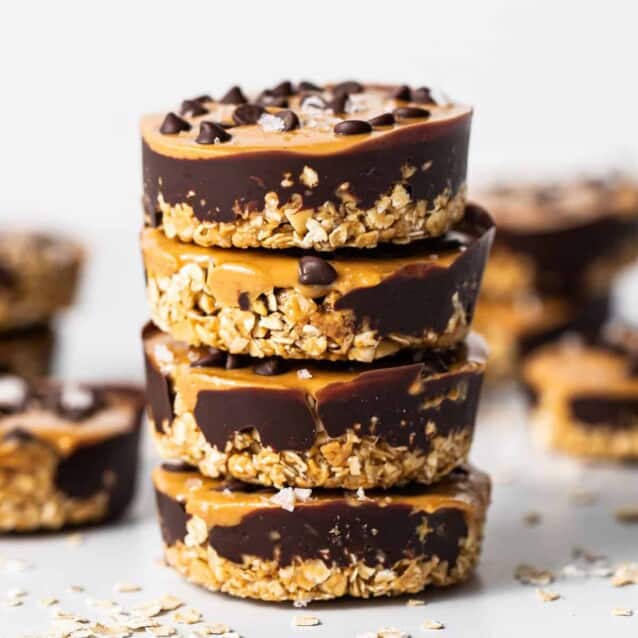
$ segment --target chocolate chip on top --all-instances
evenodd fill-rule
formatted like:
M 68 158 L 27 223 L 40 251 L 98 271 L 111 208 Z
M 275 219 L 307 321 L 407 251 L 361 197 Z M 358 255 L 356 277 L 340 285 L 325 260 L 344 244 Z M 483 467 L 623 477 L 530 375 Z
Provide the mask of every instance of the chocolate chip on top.
M 429 110 L 416 107 L 397 107 L 393 112 L 394 116 L 399 120 L 404 119 L 424 119 L 430 117 L 431 114 Z
M 322 258 L 315 256 L 306 256 L 299 259 L 298 272 L 298 282 L 304 285 L 329 285 L 337 279 L 337 273 L 333 266 L 327 261 Z
M 172 135 L 191 130 L 191 125 L 186 121 L 173 112 L 169 112 L 164 119 L 159 130 L 163 134 Z
M 270 107 L 286 108 L 289 104 L 287 97 L 280 95 L 276 95 L 270 90 L 265 90 L 256 98 L 256 103 L 263 106 Z
M 253 372 L 258 375 L 265 376 L 274 376 L 282 374 L 287 371 L 287 366 L 284 360 L 278 357 L 269 357 L 259 362 L 253 366 Z
M 416 103 L 425 104 L 436 104 L 436 102 L 433 98 L 431 94 L 431 89 L 427 87 L 422 87 L 412 90 L 411 95 L 411 101 Z
M 276 96 L 285 97 L 293 95 L 295 92 L 294 88 L 291 82 L 286 80 L 281 82 L 273 88 L 271 89 L 271 93 Z
M 225 104 L 229 104 L 238 105 L 245 104 L 249 101 L 244 94 L 239 86 L 235 85 L 228 90 L 220 100 L 220 103 Z
M 209 121 L 201 121 L 198 135 L 195 141 L 199 144 L 214 144 L 228 142 L 233 136 L 225 130 L 220 124 Z
M 346 91 L 335 96 L 331 101 L 327 103 L 327 107 L 332 109 L 335 114 L 342 114 L 346 112 L 346 106 L 348 102 L 350 96 Z
M 372 127 L 370 123 L 360 120 L 345 120 L 334 126 L 334 132 L 338 135 L 351 135 L 364 134 L 372 132 Z
M 283 132 L 291 131 L 300 128 L 300 121 L 297 115 L 294 111 L 290 110 L 284 110 L 277 112 L 273 116 L 281 120 L 283 124 L 280 130 Z
M 207 114 L 209 111 L 197 100 L 189 99 L 189 100 L 183 100 L 180 110 L 181 115 L 187 115 L 195 117 Z
M 391 126 L 395 124 L 395 117 L 390 113 L 384 113 L 371 119 L 367 121 L 371 126 L 376 127 L 382 127 Z
M 237 107 L 233 113 L 232 117 L 234 122 L 238 125 L 252 125 L 257 123 L 262 115 L 263 115 L 267 112 L 261 105 L 246 103 L 248 104 L 243 104 Z
M 394 99 L 407 102 L 411 101 L 411 90 L 409 86 L 404 84 L 399 87 L 395 91 L 392 96 Z
M 364 91 L 364 86 L 356 81 L 345 81 L 338 84 L 333 87 L 332 91 L 335 96 L 344 93 L 360 93 Z
M 246 355 L 231 354 L 229 353 L 226 358 L 225 369 L 230 370 L 248 367 L 251 358 Z
M 214 347 L 210 347 L 201 353 L 199 357 L 191 362 L 190 367 L 218 367 L 223 368 L 226 364 L 226 352 Z
M 299 91 L 315 92 L 319 92 L 323 89 L 321 87 L 311 82 L 307 81 L 301 81 L 298 86 Z

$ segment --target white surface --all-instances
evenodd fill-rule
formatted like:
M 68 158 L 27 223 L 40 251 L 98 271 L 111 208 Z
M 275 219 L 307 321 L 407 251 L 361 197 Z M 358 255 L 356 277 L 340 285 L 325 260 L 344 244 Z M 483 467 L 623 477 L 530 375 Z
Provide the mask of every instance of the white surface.
M 528 439 L 520 403 L 513 395 L 489 397 L 479 423 L 474 461 L 494 474 L 495 484 L 483 559 L 476 577 L 466 586 L 420 595 L 428 603 L 423 607 L 406 607 L 406 600 L 354 601 L 311 604 L 305 612 L 293 608 L 291 604 L 276 605 L 242 601 L 204 591 L 187 584 L 169 568 L 157 566 L 160 544 L 148 481 L 144 478 L 140 497 L 126 521 L 107 529 L 85 531 L 82 545 L 71 546 L 66 535 L 0 539 L 0 555 L 5 559 L 23 559 L 33 566 L 23 573 L 8 573 L 0 568 L 0 595 L 17 586 L 29 592 L 23 607 L 0 607 L 0 638 L 10 638 L 45 631 L 50 625 L 50 611 L 37 604 L 40 598 L 53 595 L 61 598 L 64 609 L 93 617 L 93 609 L 84 601 L 87 597 L 116 599 L 129 609 L 132 604 L 171 592 L 203 612 L 208 621 L 228 623 L 245 638 L 285 638 L 299 635 L 348 638 L 392 624 L 415 637 L 429 634 L 418 627 L 426 618 L 440 620 L 447 627 L 440 635 L 500 638 L 550 636 L 637 636 L 638 617 L 612 617 L 613 607 L 635 608 L 638 614 L 638 587 L 613 588 L 607 578 L 561 578 L 546 589 L 562 594 L 560 600 L 544 604 L 537 599 L 534 587 L 521 585 L 512 578 L 515 567 L 524 562 L 557 571 L 572 561 L 571 552 L 576 545 L 607 556 L 612 564 L 638 559 L 638 525 L 620 524 L 612 516 L 619 505 L 638 504 L 638 484 L 635 467 L 597 467 L 580 465 L 563 458 L 553 458 L 534 449 Z M 300 612 L 319 616 L 322 626 L 304 629 L 291 629 L 291 619 Z M 140 593 L 113 594 L 113 583 L 126 580 L 144 586 Z M 586 490 L 599 497 L 592 506 L 579 506 L 573 503 L 573 492 Z M 543 521 L 536 527 L 526 527 L 521 519 L 531 510 L 540 513 Z M 73 583 L 86 586 L 85 594 L 67 594 L 64 589 Z M 185 637 L 196 627 L 181 626 Z

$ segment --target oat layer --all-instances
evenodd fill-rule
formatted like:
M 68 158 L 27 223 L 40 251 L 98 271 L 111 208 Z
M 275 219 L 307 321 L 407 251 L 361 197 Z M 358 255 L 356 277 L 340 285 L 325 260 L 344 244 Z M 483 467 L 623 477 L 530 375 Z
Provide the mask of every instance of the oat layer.
M 465 186 L 452 196 L 447 190 L 430 200 L 413 200 L 401 183 L 396 183 L 389 194 L 380 196 L 371 209 L 362 208 L 354 199 L 345 197 L 338 206 L 328 201 L 317 209 L 304 208 L 302 196 L 292 197 L 289 201 L 281 203 L 274 192 L 267 193 L 261 210 L 244 210 L 233 222 L 204 221 L 196 218 L 190 203 L 169 204 L 161 198 L 157 205 L 160 213 L 158 220 L 167 237 L 204 246 L 282 249 L 296 247 L 321 251 L 331 251 L 342 247 L 373 248 L 380 244 L 390 242 L 401 244 L 429 237 L 436 237 L 445 233 L 463 217 L 465 203 Z M 153 224 L 154 219 L 149 216 L 147 222 Z

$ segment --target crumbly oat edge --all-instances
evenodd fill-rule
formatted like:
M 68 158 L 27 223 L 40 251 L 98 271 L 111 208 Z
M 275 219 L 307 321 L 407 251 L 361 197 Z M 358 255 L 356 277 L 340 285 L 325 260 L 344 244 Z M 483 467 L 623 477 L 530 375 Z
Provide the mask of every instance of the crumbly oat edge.
M 359 560 L 345 567 L 327 564 L 322 559 L 298 560 L 290 566 L 280 567 L 275 560 L 266 560 L 247 555 L 242 564 L 234 563 L 220 556 L 205 541 L 189 546 L 181 542 L 165 548 L 165 561 L 190 581 L 213 591 L 220 591 L 237 597 L 273 601 L 292 600 L 301 603 L 317 600 L 327 600 L 347 595 L 363 598 L 400 595 L 420 592 L 427 586 L 441 587 L 461 583 L 470 577 L 480 557 L 483 532 L 484 518 L 476 518 L 471 521 L 467 537 L 460 541 L 460 552 L 455 564 L 450 566 L 436 556 L 400 560 L 389 567 L 369 566 Z
M 329 201 L 316 209 L 304 208 L 301 196 L 295 195 L 287 202 L 280 202 L 275 191 L 265 194 L 262 210 L 241 210 L 234 222 L 202 222 L 195 217 L 192 207 L 187 202 L 168 205 L 161 196 L 157 204 L 162 216 L 162 228 L 167 237 L 204 246 L 251 248 L 257 247 L 279 249 L 294 247 L 318 250 L 332 250 L 343 247 L 372 248 L 381 243 L 406 243 L 423 238 L 440 236 L 463 218 L 466 199 L 466 186 L 462 185 L 454 195 L 448 188 L 430 201 L 412 199 L 402 183 L 395 183 L 390 194 L 380 196 L 370 209 L 360 209 L 355 199 L 345 191 L 340 194 L 342 200 L 338 207 Z
M 438 481 L 467 459 L 473 436 L 472 428 L 459 424 L 458 428 L 447 436 L 438 435 L 432 430 L 431 449 L 425 452 L 405 446 L 394 447 L 374 436 L 360 436 L 352 428 L 338 438 L 330 438 L 325 431 L 320 431 L 313 446 L 307 451 L 275 451 L 261 444 L 258 433 L 254 430 L 235 434 L 222 451 L 207 442 L 191 412 L 184 412 L 165 425 L 160 434 L 151 423 L 158 451 L 164 459 L 180 459 L 199 468 L 203 475 L 214 478 L 229 476 L 245 482 L 275 487 L 330 488 L 356 489 L 389 488 L 413 481 L 428 484 Z
M 544 447 L 578 457 L 602 460 L 619 460 L 638 459 L 638 423 L 631 429 L 617 429 L 607 426 L 593 426 L 580 423 L 569 416 L 566 400 L 555 399 L 550 401 L 541 396 L 539 404 L 532 410 L 531 421 L 535 438 Z
M 285 288 L 270 292 L 251 302 L 250 309 L 220 306 L 206 286 L 210 264 L 188 263 L 171 276 L 161 277 L 148 273 L 146 290 L 153 322 L 162 330 L 191 345 L 209 345 L 238 354 L 249 354 L 254 357 L 279 356 L 286 358 L 306 358 L 336 360 L 353 360 L 368 362 L 408 347 L 448 347 L 464 339 L 469 331 L 469 320 L 455 292 L 452 299 L 453 311 L 443 332 L 426 331 L 420 336 L 397 334 L 383 336 L 366 325 L 356 326 L 352 310 L 333 310 L 341 294 L 333 290 L 320 300 L 313 300 L 293 289 Z
M 26 532 L 38 530 L 54 530 L 67 526 L 98 522 L 108 516 L 109 497 L 105 490 L 85 499 L 77 499 L 67 496 L 56 487 L 55 478 L 59 458 L 53 449 L 47 446 L 30 443 L 18 443 L 0 452 L 0 532 Z

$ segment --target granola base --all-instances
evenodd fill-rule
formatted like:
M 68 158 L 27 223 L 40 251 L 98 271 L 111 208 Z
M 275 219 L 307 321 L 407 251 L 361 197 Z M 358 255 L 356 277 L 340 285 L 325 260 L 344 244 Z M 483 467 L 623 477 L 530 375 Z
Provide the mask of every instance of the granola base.
M 607 426 L 596 426 L 582 424 L 567 415 L 567 408 L 563 404 L 554 406 L 545 405 L 541 404 L 533 411 L 531 421 L 535 438 L 542 446 L 573 456 L 592 459 L 617 461 L 638 459 L 638 422 L 633 428 L 625 429 L 615 429 Z
M 315 600 L 328 600 L 348 595 L 360 598 L 391 596 L 420 592 L 427 586 L 441 587 L 461 583 L 470 577 L 478 561 L 481 549 L 483 521 L 478 521 L 470 528 L 468 537 L 463 540 L 456 563 L 451 567 L 436 556 L 401 560 L 388 567 L 367 565 L 361 561 L 355 561 L 346 567 L 328 565 L 322 560 L 298 560 L 290 566 L 280 567 L 277 561 L 269 561 L 254 557 L 245 557 L 243 564 L 234 563 L 220 556 L 211 547 L 204 545 L 187 546 L 180 541 L 171 546 L 165 546 L 165 561 L 190 581 L 212 591 L 220 591 L 237 597 L 271 601 L 292 601 L 303 603 Z
M 159 433 L 153 426 L 154 438 L 160 455 L 167 459 L 179 459 L 197 467 L 202 474 L 214 478 L 229 476 L 244 482 L 279 488 L 290 486 L 305 488 L 332 488 L 355 489 L 388 488 L 414 482 L 425 484 L 434 483 L 467 460 L 472 440 L 472 431 L 461 428 L 447 436 L 432 435 L 430 451 L 412 450 L 406 447 L 393 447 L 373 436 L 359 436 L 352 428 L 339 438 L 331 438 L 324 432 L 319 432 L 315 444 L 307 451 L 275 451 L 268 447 L 263 447 L 255 431 L 237 433 L 222 452 L 208 443 L 196 424 L 192 413 L 188 412 L 178 416 Z
M 30 532 L 40 530 L 56 530 L 64 527 L 98 522 L 110 517 L 109 497 L 106 491 L 101 491 L 86 499 L 71 498 L 56 487 L 55 478 L 59 457 L 53 449 L 44 445 L 28 444 L 20 444 L 18 448 L 10 450 L 7 445 L 0 456 L 0 532 Z
M 241 210 L 237 219 L 232 222 L 205 222 L 196 218 L 189 203 L 170 205 L 160 197 L 157 205 L 161 216 L 161 225 L 167 237 L 204 246 L 281 249 L 295 247 L 328 252 L 341 247 L 372 248 L 381 243 L 403 243 L 444 234 L 463 217 L 466 198 L 466 187 L 462 186 L 454 196 L 447 190 L 430 201 L 422 200 L 413 201 L 403 185 L 397 182 L 389 195 L 380 196 L 371 209 L 361 209 L 354 198 L 344 192 L 339 207 L 328 201 L 316 209 L 304 208 L 301 196 L 293 195 L 288 202 L 280 203 L 275 191 L 265 194 L 263 210 Z
M 236 307 L 221 307 L 204 291 L 205 269 L 193 263 L 169 277 L 147 276 L 147 296 L 154 324 L 177 339 L 194 346 L 205 345 L 217 347 L 235 354 L 248 354 L 255 357 L 280 356 L 287 358 L 370 361 L 409 347 L 448 347 L 464 339 L 469 331 L 469 319 L 456 294 L 453 299 L 454 310 L 443 333 L 428 331 L 419 336 L 396 334 L 384 336 L 366 326 L 357 326 L 352 311 L 333 309 L 340 294 L 333 290 L 320 300 L 313 300 L 292 289 L 281 288 L 268 294 L 265 301 L 258 299 L 252 302 L 249 310 L 242 310 Z

